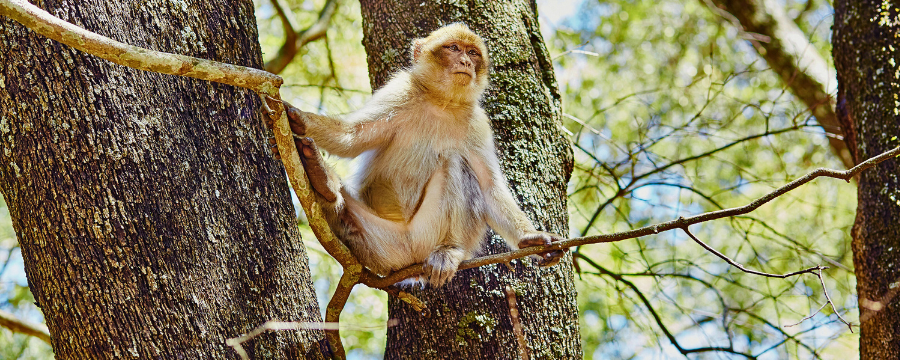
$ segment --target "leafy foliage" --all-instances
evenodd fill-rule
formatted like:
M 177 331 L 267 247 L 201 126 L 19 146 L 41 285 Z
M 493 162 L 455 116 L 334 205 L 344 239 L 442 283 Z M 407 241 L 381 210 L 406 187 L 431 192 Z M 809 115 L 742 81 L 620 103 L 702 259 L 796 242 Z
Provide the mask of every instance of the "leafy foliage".
M 737 28 L 699 2 L 651 1 L 583 2 L 579 10 L 546 31 L 550 52 L 560 54 L 555 62 L 576 154 L 576 168 L 570 188 L 572 235 L 585 235 L 626 230 L 687 215 L 743 205 L 781 185 L 818 167 L 841 168 L 840 163 L 829 151 L 824 134 L 808 111 L 792 97 L 776 74 L 761 60 L 750 42 L 739 38 Z M 700 248 L 682 233 L 669 232 L 632 241 L 581 248 L 576 253 L 603 266 L 601 270 L 580 261 L 579 297 L 586 353 L 602 359 L 678 355 L 660 329 L 664 325 L 684 348 L 715 346 L 766 358 L 831 357 L 854 352 L 857 340 L 833 315 L 820 314 L 794 327 L 784 328 L 817 310 L 826 299 L 816 276 L 773 279 L 744 274 Z M 807 185 L 742 218 L 701 224 L 691 230 L 714 248 L 753 269 L 782 274 L 818 264 L 828 265 L 826 285 L 839 310 L 856 314 L 849 232 L 855 208 L 854 186 L 826 180 Z M 661 318 L 658 323 L 635 291 L 609 274 L 619 274 L 635 284 Z M 735 354 L 709 352 L 698 357 L 744 358 Z

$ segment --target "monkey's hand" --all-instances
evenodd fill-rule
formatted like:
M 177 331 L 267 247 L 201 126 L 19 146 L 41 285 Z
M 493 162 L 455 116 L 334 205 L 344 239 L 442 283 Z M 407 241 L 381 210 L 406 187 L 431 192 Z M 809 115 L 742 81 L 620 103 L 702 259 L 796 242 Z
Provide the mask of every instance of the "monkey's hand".
M 304 113 L 300 110 L 283 100 L 281 102 L 285 109 L 291 130 L 296 136 L 304 136 L 306 132 L 306 127 Z M 263 113 L 266 126 L 272 131 L 274 131 L 274 124 L 276 119 L 271 117 L 275 115 L 270 113 L 269 114 L 267 106 L 262 106 L 259 110 Z M 270 147 L 273 154 L 276 159 L 280 159 L 280 155 L 274 137 L 270 137 L 269 140 Z M 298 143 L 298 151 L 301 149 Z
M 423 266 L 424 273 L 423 274 L 428 283 L 435 287 L 440 287 L 447 283 L 454 276 L 459 264 L 462 260 L 464 253 L 460 248 L 450 246 L 442 245 L 435 248 L 426 260 Z
M 538 246 L 546 246 L 552 244 L 550 243 L 564 240 L 561 236 L 555 234 L 539 231 L 530 232 L 521 237 L 518 244 L 519 248 Z M 533 255 L 533 258 L 538 261 L 538 266 L 545 267 L 556 265 L 568 250 L 564 249 L 565 250 L 554 250 Z
M 311 138 L 306 137 L 304 138 L 295 139 L 295 144 L 297 147 L 300 158 L 306 172 L 312 188 L 323 198 L 329 202 L 335 202 L 337 199 L 337 195 L 330 185 L 329 172 L 322 156 L 315 143 Z

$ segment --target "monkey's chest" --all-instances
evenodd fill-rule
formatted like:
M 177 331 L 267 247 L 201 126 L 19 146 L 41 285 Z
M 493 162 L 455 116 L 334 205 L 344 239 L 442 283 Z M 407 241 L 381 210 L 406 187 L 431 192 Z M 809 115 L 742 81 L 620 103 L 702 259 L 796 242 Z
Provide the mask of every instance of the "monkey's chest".
M 360 187 L 360 199 L 382 218 L 400 222 L 409 222 L 419 211 L 439 212 L 445 210 L 449 203 L 472 202 L 477 197 L 481 197 L 476 172 L 472 170 L 462 153 L 451 148 L 442 149 L 424 145 L 403 147 L 393 144 L 373 158 Z M 435 204 L 423 204 L 422 200 L 425 196 L 428 183 L 435 173 L 444 174 L 445 184 L 437 190 L 432 187 L 430 191 L 440 191 L 441 206 L 434 208 Z

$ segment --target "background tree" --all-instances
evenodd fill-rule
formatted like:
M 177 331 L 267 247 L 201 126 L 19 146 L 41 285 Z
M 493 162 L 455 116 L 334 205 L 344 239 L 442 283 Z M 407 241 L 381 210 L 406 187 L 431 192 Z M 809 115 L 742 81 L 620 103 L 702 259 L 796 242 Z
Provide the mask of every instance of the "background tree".
M 900 13 L 894 4 L 882 1 L 837 1 L 835 5 L 834 58 L 838 76 L 838 112 L 855 159 L 866 159 L 881 150 L 897 146 L 900 133 L 900 77 L 896 58 L 900 60 Z M 894 357 L 900 352 L 900 340 L 896 335 L 900 329 L 900 304 L 896 297 L 900 277 L 896 269 L 900 256 L 900 165 L 896 160 L 860 176 L 856 218 L 853 228 L 853 247 L 860 312 L 860 359 L 884 359 Z
M 35 34 L 5 17 L 0 20 L 0 69 L 3 138 L 0 159 L 0 186 L 11 213 L 32 292 L 46 319 L 57 358 L 188 357 L 236 357 L 224 340 L 244 333 L 269 319 L 320 321 L 303 245 L 299 242 L 282 167 L 274 162 L 266 148 L 264 128 L 258 117 L 258 96 L 252 92 L 219 84 L 128 69 L 82 53 Z M 262 66 L 251 2 L 188 2 L 176 8 L 154 3 L 127 3 L 81 2 L 76 5 L 46 0 L 39 5 L 67 21 L 127 43 L 143 47 L 256 67 Z M 325 357 L 321 330 L 266 334 L 247 346 L 255 356 L 273 358 Z

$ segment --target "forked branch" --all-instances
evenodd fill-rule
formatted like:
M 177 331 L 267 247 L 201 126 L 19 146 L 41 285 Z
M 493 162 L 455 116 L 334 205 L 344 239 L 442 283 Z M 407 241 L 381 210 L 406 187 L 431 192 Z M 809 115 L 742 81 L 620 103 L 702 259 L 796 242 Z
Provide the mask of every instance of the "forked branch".
M 285 42 L 279 49 L 275 57 L 265 63 L 265 70 L 277 74 L 281 72 L 293 60 L 300 49 L 308 43 L 324 37 L 329 24 L 336 11 L 338 4 L 338 0 L 328 0 L 321 11 L 317 20 L 310 27 L 298 31 L 291 11 L 288 5 L 281 0 L 272 0 L 272 4 L 281 20 L 284 29 L 285 37 Z

